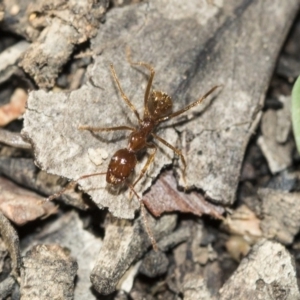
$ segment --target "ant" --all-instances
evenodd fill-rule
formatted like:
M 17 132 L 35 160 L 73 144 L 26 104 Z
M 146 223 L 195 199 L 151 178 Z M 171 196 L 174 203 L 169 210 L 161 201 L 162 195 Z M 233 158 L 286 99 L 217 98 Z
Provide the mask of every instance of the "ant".
M 123 99 L 128 106 L 135 115 L 139 124 L 137 128 L 127 126 L 107 127 L 95 127 L 87 125 L 82 125 L 77 128 L 80 130 L 86 130 L 94 132 L 108 132 L 122 130 L 128 130 L 133 132 L 129 135 L 127 148 L 123 148 L 116 151 L 112 157 L 108 166 L 107 172 L 87 174 L 80 177 L 71 183 L 76 184 L 79 180 L 93 176 L 106 175 L 106 181 L 113 186 L 118 186 L 122 184 L 126 184 L 138 199 L 141 206 L 141 212 L 144 219 L 145 227 L 154 249 L 157 250 L 156 242 L 150 229 L 147 223 L 143 201 L 134 190 L 135 185 L 140 181 L 153 161 L 157 150 L 157 145 L 148 139 L 152 138 L 157 140 L 174 151 L 181 159 L 183 166 L 183 176 L 185 180 L 186 163 L 185 159 L 181 151 L 173 146 L 153 132 L 156 127 L 161 123 L 169 120 L 180 115 L 198 105 L 220 86 L 215 86 L 199 99 L 176 112 L 172 112 L 172 100 L 170 96 L 161 91 L 152 90 L 152 84 L 155 73 L 154 69 L 150 64 L 143 62 L 133 62 L 131 59 L 130 50 L 128 47 L 126 52 L 127 60 L 131 66 L 141 66 L 149 70 L 150 74 L 144 96 L 144 113 L 142 118 L 130 100 L 125 94 L 122 88 L 112 63 L 110 66 L 111 72 L 114 80 Z M 149 148 L 153 150 L 136 180 L 131 184 L 128 180 L 132 174 L 137 163 L 137 154 L 141 151 Z M 69 186 L 68 184 L 64 189 L 46 199 L 49 201 L 62 195 Z

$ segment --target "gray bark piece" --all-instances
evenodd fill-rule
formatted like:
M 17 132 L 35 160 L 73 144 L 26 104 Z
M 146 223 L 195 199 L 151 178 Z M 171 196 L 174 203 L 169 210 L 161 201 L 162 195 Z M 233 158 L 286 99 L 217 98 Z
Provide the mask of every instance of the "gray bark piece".
M 294 171 L 288 171 L 286 170 L 274 176 L 270 178 L 272 179 L 268 182 L 267 188 L 274 189 L 272 190 L 289 191 L 299 191 L 300 187 L 300 172 Z
M 8 250 L 6 245 L 5 244 L 4 240 L 0 237 L 0 275 L 1 273 L 4 278 L 5 266 L 5 260 L 7 259 L 8 255 Z M 9 271 L 8 269 L 7 271 Z
M 20 285 L 21 297 L 22 300 L 38 300 L 42 299 L 47 300 L 57 299 L 68 300 L 72 300 L 74 296 L 74 284 L 77 268 L 77 262 L 70 256 L 70 252 L 66 249 L 58 245 L 54 244 L 52 245 L 37 245 L 27 252 L 25 257 L 23 259 L 21 271 L 21 281 Z
M 15 283 L 16 285 L 16 280 L 11 276 L 8 277 L 2 281 L 1 280 L 0 287 L 0 296 L 3 300 L 4 299 L 12 293 Z
M 68 59 L 72 52 L 74 47 L 74 45 L 69 40 L 76 39 L 77 33 L 74 28 L 64 23 L 63 21 L 55 19 L 41 34 L 36 42 L 32 44 L 24 54 L 20 64 L 29 75 L 33 77 L 33 78 L 40 87 L 44 88 L 53 86 L 61 68 Z M 57 51 L 58 44 L 60 49 Z
M 174 99 L 174 111 L 197 99 L 213 86 L 219 84 L 224 84 L 224 88 L 209 107 L 209 100 L 201 107 L 187 113 L 189 121 L 176 128 L 182 133 L 181 139 L 173 128 L 165 128 L 158 131 L 159 135 L 173 145 L 179 144 L 187 160 L 187 186 L 201 188 L 210 199 L 228 205 L 233 203 L 238 182 L 240 169 L 246 145 L 260 117 L 259 111 L 274 66 L 277 54 L 284 39 L 299 5 L 299 0 L 278 1 L 238 1 L 215 2 L 214 6 L 194 0 L 180 6 L 177 1 L 153 1 L 139 5 L 113 9 L 107 15 L 107 20 L 92 43 L 92 49 L 102 56 L 95 56 L 95 63 L 89 70 L 87 75 L 97 88 L 87 85 L 69 94 L 37 92 L 32 92 L 28 100 L 28 107 L 25 117 L 23 134 L 30 139 L 36 150 L 36 162 L 46 171 L 72 179 L 94 172 L 106 172 L 107 163 L 99 168 L 88 158 L 88 150 L 92 148 L 103 148 L 109 153 L 114 153 L 118 149 L 127 146 L 125 141 L 116 143 L 118 134 L 114 135 L 101 133 L 96 137 L 88 132 L 81 132 L 77 130 L 79 123 L 102 127 L 136 123 L 134 116 L 119 95 L 109 70 L 109 64 L 113 62 L 124 91 L 136 106 L 141 114 L 143 109 L 143 98 L 148 72 L 143 69 L 136 70 L 130 67 L 125 58 L 125 44 L 131 45 L 133 61 L 143 60 L 155 65 L 156 75 L 154 82 L 155 89 L 167 92 Z M 138 205 L 137 201 L 128 201 L 128 196 L 123 193 L 117 196 L 111 194 L 105 189 L 106 185 L 105 178 L 100 176 L 80 181 L 83 190 L 89 193 L 94 201 L 100 208 L 107 207 L 114 216 L 125 218 L 133 218 Z M 135 189 L 139 192 L 145 191 L 151 184 L 152 179 L 158 175 L 163 166 L 172 164 L 174 153 L 169 149 L 162 145 L 148 174 Z M 137 175 L 145 161 L 145 156 L 136 169 Z M 202 111 L 207 106 L 205 111 L 199 119 L 196 113 Z M 184 185 L 181 177 L 180 184 Z
M 181 226 L 175 231 L 171 233 L 163 239 L 158 242 L 158 247 L 161 251 L 166 252 L 173 248 L 178 244 L 179 244 L 188 240 L 192 234 L 190 226 Z
M 146 253 L 149 246 L 151 245 L 149 237 L 144 228 L 144 220 L 140 217 L 139 219 L 135 220 L 133 225 L 130 221 L 121 220 L 117 220 L 106 227 L 106 232 L 102 247 L 98 256 L 97 261 L 91 274 L 91 280 L 95 289 L 102 294 L 109 294 L 115 291 L 119 281 L 132 264 L 142 257 Z M 157 241 L 170 233 L 176 227 L 177 215 L 165 215 L 156 221 L 154 218 L 147 214 L 147 219 L 154 236 Z
M 29 6 L 27 12 L 31 25 L 37 28 L 44 28 L 37 40 L 31 44 L 28 50 L 24 55 L 20 64 L 24 69 L 28 73 L 32 76 L 38 85 L 43 88 L 49 88 L 54 86 L 56 78 L 62 67 L 68 60 L 76 44 L 83 43 L 96 34 L 101 20 L 105 12 L 108 5 L 108 0 L 92 1 L 87 1 L 83 0 L 77 1 L 72 0 L 68 1 L 64 0 L 52 1 L 50 5 L 48 0 L 44 1 L 37 1 Z
M 7 218 L 0 212 L 0 234 L 6 245 L 9 252 L 12 263 L 12 275 L 17 278 L 19 273 L 21 260 L 20 255 L 19 237 L 16 231 L 11 224 Z
M 257 141 L 257 143 L 262 151 L 267 160 L 270 171 L 274 174 L 278 172 L 282 171 L 289 167 L 292 163 L 292 152 L 294 145 L 293 141 L 289 141 L 284 144 L 280 144 L 277 140 L 277 133 L 280 128 L 280 122 L 278 118 L 278 113 L 274 110 L 269 110 L 264 113 L 262 120 L 261 125 L 262 134 Z M 276 149 L 276 151 L 273 150 Z
M 29 43 L 25 41 L 21 41 L 8 48 L 4 51 L 0 53 L 0 83 L 1 83 L 7 80 L 18 68 L 17 63 L 19 60 L 22 54 L 26 51 L 29 46 Z
M 264 240 L 254 246 L 249 255 L 243 259 L 238 268 L 235 272 L 220 290 L 220 300 L 248 300 L 257 299 L 272 300 L 276 299 L 293 300 L 299 300 L 300 296 L 296 278 L 296 272 L 293 258 L 285 248 L 281 244 Z
M 149 251 L 145 256 L 139 268 L 139 273 L 140 273 L 147 276 L 147 277 L 154 278 L 162 275 L 166 273 L 168 269 L 169 264 L 169 260 L 167 256 L 164 252 L 160 251 Z
M 139 268 L 141 264 L 141 261 L 138 261 L 132 265 L 126 272 L 122 277 L 119 282 L 117 288 L 117 290 L 121 290 L 127 293 L 130 293 L 134 285 L 135 281 L 135 279 L 139 273 Z
M 279 74 L 277 75 L 285 77 L 289 80 L 292 79 L 292 80 L 296 79 L 299 75 L 300 71 L 300 61 L 296 59 L 292 56 L 287 54 L 282 53 L 279 58 L 276 68 L 276 74 Z
M 10 146 L 23 149 L 31 149 L 31 144 L 25 141 L 20 134 L 21 133 L 12 132 L 4 129 L 0 129 L 0 143 L 3 143 Z
M 277 110 L 277 118 L 276 135 L 276 139 L 278 143 L 285 143 L 288 139 L 288 137 L 291 131 L 292 126 L 291 113 L 291 97 L 289 96 L 285 96 L 281 95 L 280 97 L 279 95 L 279 100 L 283 105 L 283 109 Z
M 258 196 L 261 201 L 263 219 L 260 226 L 262 230 L 265 237 L 269 239 L 275 239 L 280 242 L 284 244 L 288 245 L 292 243 L 296 234 L 299 232 L 300 226 L 300 206 L 299 202 L 300 192 L 296 192 L 293 193 L 282 191 L 264 188 L 263 190 L 262 188 L 258 190 Z
M 156 277 L 161 274 L 162 274 L 166 271 L 168 267 L 169 261 L 165 253 L 166 252 L 173 248 L 177 245 L 187 241 L 191 238 L 192 234 L 191 226 L 187 225 L 180 227 L 176 230 L 166 236 L 157 243 L 159 251 L 155 251 L 153 249 L 146 253 L 144 257 L 140 267 L 139 272 L 149 277 Z
M 28 249 L 34 245 L 42 243 L 45 244 L 58 243 L 63 247 L 68 248 L 71 252 L 72 256 L 76 258 L 78 265 L 76 284 L 74 294 L 74 300 L 91 299 L 96 299 L 96 298 L 91 289 L 91 283 L 89 278 L 96 258 L 102 243 L 102 241 L 86 230 L 85 231 L 83 222 L 75 212 L 71 212 L 58 219 L 42 230 L 42 231 L 32 235 L 22 242 L 21 247 L 24 254 Z
M 183 299 L 186 300 L 192 300 L 196 299 L 201 300 L 205 300 L 209 299 L 212 300 L 216 300 L 217 298 L 212 295 L 207 286 L 206 280 L 197 274 L 196 277 L 194 273 L 190 273 L 185 276 L 183 283 Z

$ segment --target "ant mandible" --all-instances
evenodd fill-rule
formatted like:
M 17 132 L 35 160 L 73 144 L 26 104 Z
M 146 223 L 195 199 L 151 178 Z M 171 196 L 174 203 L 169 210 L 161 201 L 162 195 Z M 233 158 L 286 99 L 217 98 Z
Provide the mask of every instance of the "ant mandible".
M 168 142 L 154 133 L 154 129 L 161 123 L 178 116 L 199 104 L 220 86 L 215 86 L 199 99 L 176 112 L 172 113 L 172 98 L 162 91 L 151 90 L 153 80 L 155 73 L 154 69 L 150 64 L 143 62 L 133 62 L 131 59 L 130 50 L 128 47 L 126 52 L 128 61 L 131 66 L 142 66 L 149 70 L 150 74 L 144 96 L 144 113 L 142 119 L 133 104 L 126 95 L 123 90 L 116 74 L 113 64 L 110 65 L 111 72 L 122 98 L 137 118 L 139 125 L 137 128 L 127 126 L 107 127 L 95 127 L 87 125 L 82 125 L 77 128 L 80 130 L 86 130 L 94 132 L 108 132 L 122 130 L 128 130 L 133 132 L 129 136 L 127 148 L 123 148 L 116 151 L 112 157 L 108 166 L 107 172 L 95 173 L 84 175 L 71 183 L 74 184 L 82 179 L 94 176 L 102 175 L 106 175 L 106 182 L 114 186 L 122 184 L 126 184 L 137 197 L 141 206 L 141 210 L 145 223 L 146 230 L 152 243 L 154 249 L 157 249 L 155 240 L 146 220 L 143 202 L 134 189 L 135 185 L 140 181 L 153 161 L 157 150 L 156 144 L 148 139 L 151 138 L 157 140 L 174 151 L 181 159 L 183 166 L 183 177 L 185 180 L 186 163 L 185 159 L 181 151 L 168 143 Z M 142 150 L 147 148 L 154 149 L 147 161 L 136 180 L 131 184 L 128 180 L 133 172 L 137 163 L 137 154 Z M 46 199 L 49 201 L 62 195 L 68 186 L 59 192 Z

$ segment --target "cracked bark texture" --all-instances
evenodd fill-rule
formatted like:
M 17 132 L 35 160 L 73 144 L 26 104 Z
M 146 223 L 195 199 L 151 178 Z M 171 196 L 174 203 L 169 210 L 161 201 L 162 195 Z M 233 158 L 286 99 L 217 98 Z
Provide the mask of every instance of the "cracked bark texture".
M 76 260 L 71 256 L 69 250 L 56 244 L 50 245 L 37 245 L 31 248 L 22 259 L 21 277 L 20 282 L 21 299 L 25 300 L 34 299 L 32 300 L 45 299 L 62 299 L 69 300 L 74 299 L 74 283 L 76 274 L 78 267 Z
M 144 220 L 140 216 L 132 225 L 132 221 L 122 220 L 116 220 L 107 226 L 106 233 L 103 244 L 92 272 L 91 273 L 90 278 L 94 288 L 101 294 L 109 294 L 115 291 L 118 283 L 122 277 L 132 264 L 140 259 L 144 255 L 151 244 L 148 235 L 144 229 L 144 224 L 142 224 Z M 158 221 L 149 215 L 147 217 L 149 225 L 156 240 L 163 240 L 168 234 L 174 230 L 177 220 L 177 215 L 173 214 L 162 216 Z
M 155 1 L 114 9 L 107 14 L 106 22 L 91 43 L 94 54 L 94 63 L 88 71 L 89 82 L 78 90 L 68 93 L 47 93 L 43 91 L 32 92 L 29 97 L 23 133 L 34 145 L 36 162 L 43 170 L 75 180 L 84 174 L 106 171 L 108 160 L 100 166 L 95 165 L 89 156 L 90 149 L 104 149 L 110 154 L 126 146 L 125 134 L 94 134 L 76 129 L 81 124 L 103 127 L 138 124 L 134 116 L 119 95 L 109 70 L 109 65 L 112 61 L 124 90 L 141 114 L 143 109 L 143 95 L 148 75 L 148 70 L 131 68 L 126 61 L 125 46 L 131 46 L 133 60 L 149 62 L 155 66 L 156 74 L 153 85 L 155 89 L 167 92 L 173 98 L 175 111 L 196 100 L 214 85 L 223 84 L 223 89 L 198 107 L 187 113 L 183 117 L 168 123 L 176 126 L 161 125 L 157 133 L 171 144 L 181 149 L 187 160 L 187 188 L 199 188 L 209 198 L 220 204 L 229 205 L 234 202 L 242 162 L 247 144 L 260 119 L 260 111 L 278 53 L 299 6 L 299 0 L 277 1 L 242 0 L 238 1 L 214 1 L 213 5 L 205 1 L 193 0 L 183 4 L 176 1 Z M 114 216 L 125 218 L 133 218 L 139 202 L 128 200 L 128 193 L 112 194 L 106 187 L 105 176 L 98 176 L 80 181 L 80 185 L 100 208 L 108 207 Z M 160 145 L 155 161 L 148 173 L 136 188 L 139 193 L 144 192 L 164 166 L 172 164 L 175 154 L 169 149 Z M 180 185 L 184 185 L 181 164 L 176 168 Z M 146 154 L 136 168 L 137 175 L 147 158 Z
M 11 224 L 7 218 L 1 213 L 0 214 L 0 233 L 2 238 L 5 243 L 10 255 L 10 257 L 12 261 L 12 270 L 11 275 L 12 275 L 16 278 L 18 277 L 20 269 L 21 260 L 20 253 L 19 238 L 16 231 Z
M 298 300 L 300 299 L 299 291 L 296 279 L 295 263 L 293 258 L 290 254 L 281 244 L 265 240 L 262 240 L 254 246 L 249 255 L 243 259 L 238 268 L 221 289 L 219 299 L 224 300 L 246 299 L 244 300 L 260 299 L 271 300 L 275 299 Z
M 45 245 L 58 244 L 65 249 L 69 249 L 72 255 L 77 262 L 78 266 L 76 281 L 74 292 L 74 300 L 91 299 L 96 299 L 91 288 L 90 275 L 98 253 L 102 243 L 101 239 L 93 235 L 84 228 L 84 222 L 81 220 L 76 212 L 72 211 L 63 215 L 62 217 L 57 219 L 52 223 L 47 225 L 40 231 L 31 234 L 21 241 L 21 249 L 23 257 L 31 248 L 41 244 Z

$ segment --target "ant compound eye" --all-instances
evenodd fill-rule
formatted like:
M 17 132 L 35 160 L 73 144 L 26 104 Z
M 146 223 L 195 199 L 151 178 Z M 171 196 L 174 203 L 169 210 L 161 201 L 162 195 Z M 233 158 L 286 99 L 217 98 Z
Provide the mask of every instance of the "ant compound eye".
M 148 107 L 150 114 L 154 119 L 162 117 L 167 115 L 171 113 L 172 111 L 172 98 L 165 93 L 160 91 L 152 91 L 151 95 L 148 101 Z

